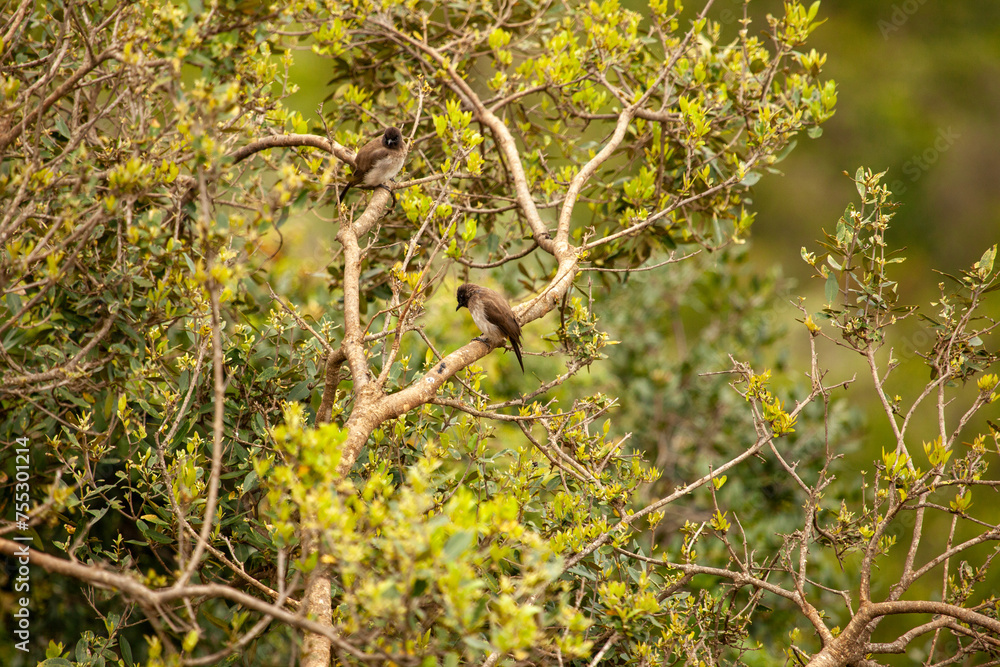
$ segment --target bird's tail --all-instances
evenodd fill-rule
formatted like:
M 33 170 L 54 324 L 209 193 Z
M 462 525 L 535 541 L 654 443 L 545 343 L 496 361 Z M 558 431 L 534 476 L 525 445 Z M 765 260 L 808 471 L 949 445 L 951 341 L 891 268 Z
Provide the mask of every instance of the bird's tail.
M 338 199 L 338 203 L 342 203 L 347 192 L 352 187 L 352 183 L 348 182 L 340 193 Z
M 525 372 L 521 353 L 520 348 L 517 342 L 511 339 L 511 344 L 523 373 Z

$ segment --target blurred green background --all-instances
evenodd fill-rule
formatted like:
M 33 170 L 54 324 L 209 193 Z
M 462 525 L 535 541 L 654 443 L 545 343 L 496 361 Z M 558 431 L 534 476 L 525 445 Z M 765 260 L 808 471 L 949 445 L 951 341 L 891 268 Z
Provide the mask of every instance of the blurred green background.
M 887 173 L 884 179 L 900 204 L 886 238 L 891 248 L 905 248 L 906 262 L 895 268 L 901 304 L 915 304 L 926 314 L 935 315 L 940 283 L 953 287 L 938 271 L 956 275 L 976 262 L 988 247 L 1000 241 L 1000 149 L 1000 4 L 983 2 L 938 3 L 921 0 L 870 2 L 853 0 L 823 3 L 820 14 L 829 20 L 812 35 L 808 46 L 829 55 L 823 72 L 838 82 L 838 110 L 818 140 L 803 138 L 788 158 L 778 166 L 783 175 L 762 178 L 754 194 L 757 217 L 749 260 L 762 271 L 777 270 L 787 279 L 787 297 L 806 295 L 806 308 L 815 313 L 823 304 L 822 286 L 799 256 L 801 247 L 820 253 L 821 230 L 832 231 L 848 203 L 859 200 L 853 183 L 842 174 L 864 166 Z M 889 390 L 910 400 L 928 380 L 928 371 L 916 354 L 929 348 L 934 340 L 920 320 L 910 317 L 888 342 L 902 363 L 890 382 Z M 865 445 L 859 464 L 878 455 L 891 433 L 867 380 L 860 383 L 868 395 L 866 410 Z M 819 348 L 831 378 L 842 379 L 867 372 L 858 357 L 829 345 Z M 807 339 L 793 328 L 792 355 L 801 361 Z M 929 404 L 921 419 L 928 441 L 934 436 L 934 415 Z M 780 309 L 780 319 L 793 326 L 798 313 L 789 307 Z M 985 310 L 996 317 L 1000 312 L 995 298 Z M 722 0 L 721 8 L 739 5 L 731 0 Z M 969 386 L 962 395 L 974 397 L 975 387 Z M 983 411 L 996 421 L 996 407 Z M 953 409 L 961 410 L 969 402 L 959 401 Z
M 912 0 L 891 3 L 853 0 L 822 3 L 821 15 L 830 19 L 811 37 L 810 46 L 829 55 L 823 72 L 838 82 L 837 114 L 824 127 L 824 135 L 816 141 L 804 140 L 780 167 L 786 176 L 761 179 L 757 193 L 758 224 L 754 236 L 761 256 L 779 262 L 800 276 L 799 246 L 810 244 L 821 227 L 831 229 L 848 202 L 856 198 L 853 184 L 841 175 L 863 165 L 888 172 L 886 178 L 901 204 L 890 239 L 908 248 L 909 267 L 904 265 L 904 287 L 933 295 L 935 282 L 921 285 L 925 265 L 950 272 L 970 266 L 997 239 L 1000 228 L 1000 197 L 997 186 L 1000 164 L 997 137 L 1000 130 L 1000 4 L 989 2 L 942 3 Z

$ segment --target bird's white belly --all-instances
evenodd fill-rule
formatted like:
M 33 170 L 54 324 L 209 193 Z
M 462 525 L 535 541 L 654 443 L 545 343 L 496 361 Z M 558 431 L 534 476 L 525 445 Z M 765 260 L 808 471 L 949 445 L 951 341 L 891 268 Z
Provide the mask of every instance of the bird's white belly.
M 486 338 L 495 341 L 502 341 L 505 337 L 502 330 L 487 319 L 485 311 L 481 308 L 469 308 L 474 322 Z
M 377 163 L 366 173 L 362 183 L 367 186 L 376 186 L 385 183 L 394 177 L 402 168 L 404 159 L 402 155 L 382 160 Z

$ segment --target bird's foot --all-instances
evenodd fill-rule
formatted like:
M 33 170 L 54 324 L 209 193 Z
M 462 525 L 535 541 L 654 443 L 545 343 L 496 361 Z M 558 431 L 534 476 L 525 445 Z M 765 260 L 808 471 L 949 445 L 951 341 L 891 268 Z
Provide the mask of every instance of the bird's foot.
M 393 211 L 396 205 L 396 200 L 394 192 L 391 188 L 384 184 L 380 184 L 375 188 L 380 188 L 385 189 L 388 193 L 390 197 L 391 204 L 389 209 Z

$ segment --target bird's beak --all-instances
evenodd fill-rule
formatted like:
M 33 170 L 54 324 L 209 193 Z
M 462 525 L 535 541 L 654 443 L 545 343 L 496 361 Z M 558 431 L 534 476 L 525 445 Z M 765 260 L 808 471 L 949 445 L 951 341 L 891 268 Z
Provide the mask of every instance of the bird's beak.
M 456 313 L 457 311 L 458 310 L 463 306 L 460 303 L 456 308 Z

